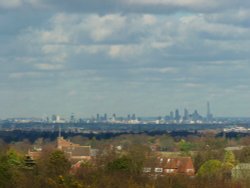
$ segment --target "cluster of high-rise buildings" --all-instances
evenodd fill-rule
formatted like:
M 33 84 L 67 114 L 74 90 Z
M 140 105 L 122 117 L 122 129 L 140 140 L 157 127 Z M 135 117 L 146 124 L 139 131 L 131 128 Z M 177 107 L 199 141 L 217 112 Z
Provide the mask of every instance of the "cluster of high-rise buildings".
M 213 116 L 210 110 L 210 104 L 211 103 L 207 102 L 207 112 L 206 116 L 202 116 L 198 111 L 199 110 L 194 110 L 194 112 L 190 113 L 185 107 L 184 112 L 182 116 L 179 110 L 179 109 L 170 112 L 169 115 L 162 117 L 161 116 L 152 118 L 139 118 L 134 114 L 128 114 L 127 117 L 119 117 L 115 114 L 114 114 L 110 117 L 108 117 L 106 113 L 102 116 L 99 114 L 96 115 L 96 117 L 93 117 L 87 120 L 88 122 L 105 123 L 126 123 L 130 124 L 145 123 L 154 123 L 158 124 L 171 123 L 209 123 L 214 121 Z
M 210 123 L 214 121 L 214 119 L 210 109 L 210 104 L 211 103 L 207 102 L 207 112 L 206 116 L 202 116 L 198 111 L 199 110 L 195 110 L 192 112 L 185 108 L 182 114 L 179 109 L 174 110 L 169 113 L 169 114 L 165 116 L 153 117 L 142 117 L 140 118 L 135 115 L 137 114 L 129 114 L 125 117 L 117 116 L 115 113 L 109 116 L 108 117 L 107 113 L 101 114 L 96 114 L 96 116 L 92 116 L 91 118 L 79 118 L 81 119 L 76 118 L 74 114 L 72 113 L 68 119 L 62 118 L 61 116 L 57 115 L 53 115 L 44 119 L 40 119 L 38 120 L 37 118 L 33 120 L 32 118 L 27 119 L 17 118 L 19 119 L 14 119 L 10 120 L 13 122 L 22 123 L 36 122 L 55 123 L 113 123 L 136 124 L 145 124 L 149 123 L 162 124 L 169 124 L 171 123 L 176 124 L 180 124 L 184 123 L 188 124 L 199 123 Z
M 207 106 L 207 112 L 206 116 L 202 116 L 198 111 L 199 110 L 194 110 L 194 112 L 190 113 L 185 107 L 184 112 L 182 117 L 180 114 L 179 109 L 174 110 L 176 111 L 171 111 L 169 115 L 168 115 L 163 118 L 159 117 L 158 122 L 162 122 L 162 123 L 166 122 L 173 123 L 206 123 L 213 122 L 213 115 L 210 111 L 210 105 L 208 101 Z

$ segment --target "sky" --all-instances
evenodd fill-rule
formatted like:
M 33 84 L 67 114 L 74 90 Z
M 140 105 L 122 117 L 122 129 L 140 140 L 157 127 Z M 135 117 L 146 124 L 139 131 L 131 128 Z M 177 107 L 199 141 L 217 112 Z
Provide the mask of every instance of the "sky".
M 191 112 L 197 108 L 204 116 L 206 112 L 206 102 L 210 101 L 211 111 L 216 116 L 250 116 L 250 23 L 250 1 L 244 0 L 109 0 L 0 0 L 0 118 L 17 117 L 43 117 L 54 114 L 59 114 L 66 117 L 73 113 L 78 117 L 88 117 L 97 113 L 124 115 L 135 113 L 139 116 L 147 116 L 166 115 L 172 110 L 188 108 Z

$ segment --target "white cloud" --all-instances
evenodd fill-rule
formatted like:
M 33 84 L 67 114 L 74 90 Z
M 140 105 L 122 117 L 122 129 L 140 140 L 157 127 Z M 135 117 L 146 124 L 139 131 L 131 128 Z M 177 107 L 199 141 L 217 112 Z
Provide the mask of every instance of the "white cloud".
M 156 24 L 157 20 L 155 16 L 147 14 L 145 14 L 144 16 L 143 14 L 142 20 L 143 18 L 143 23 L 146 25 L 152 25 Z
M 116 33 L 122 32 L 122 29 L 125 29 L 124 27 L 125 23 L 125 17 L 118 15 L 110 15 L 100 16 L 95 15 L 88 17 L 86 25 L 87 28 L 90 33 L 91 38 L 95 41 L 101 41 L 106 39 L 110 37 L 115 33 L 118 34 Z
M 111 45 L 109 49 L 108 55 L 113 58 L 124 59 L 124 58 L 128 60 L 129 57 L 134 57 L 143 53 L 143 49 L 144 50 L 142 45 Z

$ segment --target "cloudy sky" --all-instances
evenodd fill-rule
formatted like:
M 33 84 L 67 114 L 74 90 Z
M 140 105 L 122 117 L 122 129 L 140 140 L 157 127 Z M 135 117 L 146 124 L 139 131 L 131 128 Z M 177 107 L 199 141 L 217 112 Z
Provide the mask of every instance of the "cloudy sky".
M 135 113 L 139 116 L 160 115 L 168 114 L 170 110 L 177 108 L 181 110 L 186 107 L 191 111 L 197 109 L 204 115 L 206 111 L 206 102 L 210 101 L 212 112 L 217 116 L 250 116 L 250 1 L 245 0 L 121 0 L 0 0 L 0 118 L 13 117 L 41 117 L 53 114 L 60 114 L 67 117 L 73 112 L 79 117 L 86 117 L 99 113 L 106 113 L 110 114 L 115 112 L 119 115 L 125 115 L 129 113 Z

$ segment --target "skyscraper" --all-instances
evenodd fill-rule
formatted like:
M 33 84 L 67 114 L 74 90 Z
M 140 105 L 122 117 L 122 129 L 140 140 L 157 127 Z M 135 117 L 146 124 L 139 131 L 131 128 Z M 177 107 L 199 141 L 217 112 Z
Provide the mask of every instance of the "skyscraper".
M 130 114 L 128 114 L 127 119 L 127 120 L 131 120 L 131 118 Z
M 178 121 L 179 121 L 181 117 L 180 118 L 179 110 L 177 108 L 175 111 L 175 120 Z
M 96 121 L 99 122 L 100 120 L 100 115 L 98 113 L 96 116 Z
M 104 121 L 107 121 L 108 119 L 108 117 L 106 113 L 104 115 Z
M 70 117 L 70 123 L 75 123 L 76 122 L 75 119 L 74 113 L 72 113 Z
M 211 103 L 207 102 L 207 121 L 210 122 L 212 121 L 213 117 L 213 116 L 210 110 L 210 104 Z
M 136 115 L 134 114 L 132 114 L 132 120 L 136 120 Z
M 186 120 L 188 120 L 189 116 L 189 113 L 187 109 L 185 107 L 184 111 L 184 115 L 183 119 Z

